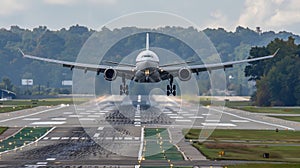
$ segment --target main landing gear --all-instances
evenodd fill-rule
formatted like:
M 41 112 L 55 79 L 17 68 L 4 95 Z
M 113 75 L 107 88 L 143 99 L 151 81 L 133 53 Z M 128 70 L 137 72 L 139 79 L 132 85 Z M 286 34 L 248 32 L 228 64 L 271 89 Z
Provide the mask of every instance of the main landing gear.
M 170 84 L 168 85 L 167 86 L 167 96 L 171 95 L 172 94 L 174 96 L 176 96 L 176 85 L 173 84 L 173 76 L 172 76 L 168 79 L 170 80 Z
M 128 85 L 126 85 L 125 77 L 122 77 L 122 84 L 120 86 L 120 95 L 124 95 L 122 94 L 127 95 L 129 94 L 128 88 Z

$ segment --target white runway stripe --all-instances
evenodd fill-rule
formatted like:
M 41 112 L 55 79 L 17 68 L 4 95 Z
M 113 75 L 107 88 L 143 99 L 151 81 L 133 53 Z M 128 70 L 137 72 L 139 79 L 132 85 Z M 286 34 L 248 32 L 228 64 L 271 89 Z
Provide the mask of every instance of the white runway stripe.
M 79 120 L 84 121 L 92 121 L 96 119 L 92 118 L 79 118 Z
M 65 118 L 53 118 L 50 120 L 59 121 L 65 121 L 67 119 Z
M 202 123 L 203 126 L 218 126 L 231 127 L 235 127 L 236 125 L 235 124 L 227 123 Z
M 32 125 L 59 125 L 67 123 L 63 121 L 42 121 L 40 122 L 34 122 L 30 124 Z
M 204 117 L 200 116 L 191 116 L 187 118 L 196 119 L 202 119 Z
M 28 121 L 34 121 L 41 120 L 41 118 L 25 118 L 21 120 Z
M 240 123 L 246 123 L 251 121 L 245 120 L 231 120 L 231 122 Z

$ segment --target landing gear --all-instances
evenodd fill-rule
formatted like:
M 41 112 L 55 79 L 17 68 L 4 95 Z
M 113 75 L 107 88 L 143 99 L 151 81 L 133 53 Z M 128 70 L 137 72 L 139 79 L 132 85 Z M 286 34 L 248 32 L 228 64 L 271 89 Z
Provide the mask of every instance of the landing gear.
M 167 96 L 171 95 L 172 94 L 174 96 L 176 96 L 176 85 L 173 84 L 173 76 L 170 76 L 169 81 L 170 79 L 170 83 L 171 84 L 167 85 Z
M 129 93 L 128 89 L 128 85 L 126 85 L 125 77 L 122 77 L 122 84 L 120 86 L 120 95 L 124 95 L 122 94 L 128 95 Z

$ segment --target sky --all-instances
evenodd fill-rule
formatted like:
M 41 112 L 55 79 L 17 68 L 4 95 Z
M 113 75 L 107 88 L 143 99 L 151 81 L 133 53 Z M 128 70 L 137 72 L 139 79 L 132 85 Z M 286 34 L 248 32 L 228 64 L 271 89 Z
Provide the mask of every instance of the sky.
M 121 16 L 137 12 L 152 11 L 166 12 L 178 15 L 187 19 L 203 29 L 208 28 L 223 28 L 229 31 L 234 31 L 237 26 L 247 27 L 254 29 L 261 26 L 262 31 L 276 31 L 274 32 L 285 31 L 292 32 L 296 34 L 300 34 L 300 0 L 0 0 L 0 28 L 9 28 L 13 25 L 17 25 L 22 28 L 31 29 L 40 26 L 46 26 L 52 30 L 58 30 L 62 28 L 68 28 L 73 25 L 79 24 L 95 30 L 99 30 L 104 25 L 112 20 Z

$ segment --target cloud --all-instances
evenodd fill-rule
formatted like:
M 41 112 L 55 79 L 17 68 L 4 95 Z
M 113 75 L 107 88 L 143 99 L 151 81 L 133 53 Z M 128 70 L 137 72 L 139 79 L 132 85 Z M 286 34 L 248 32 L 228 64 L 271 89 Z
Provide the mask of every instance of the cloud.
M 58 5 L 71 5 L 88 4 L 95 4 L 93 5 L 97 4 L 106 5 L 116 4 L 116 1 L 118 0 L 45 0 L 43 1 L 47 4 Z
M 245 3 L 245 7 L 239 18 L 239 19 L 236 25 L 238 26 L 239 25 L 247 27 L 254 27 L 258 26 L 269 29 L 271 28 L 280 29 L 280 28 L 295 24 L 299 24 L 300 22 L 300 1 L 296 0 L 246 0 Z
M 213 28 L 217 28 L 221 27 L 231 30 L 233 29 L 233 22 L 231 21 L 230 20 L 226 14 L 225 14 L 221 11 L 217 9 L 210 13 L 210 18 L 205 25 L 207 27 Z
M 3 16 L 9 15 L 19 11 L 21 11 L 25 9 L 25 6 L 22 0 L 21 1 L 19 0 L 1 0 L 0 3 L 0 15 Z

